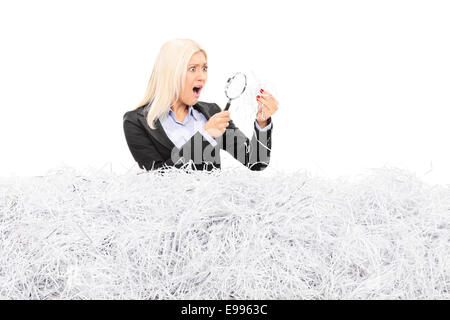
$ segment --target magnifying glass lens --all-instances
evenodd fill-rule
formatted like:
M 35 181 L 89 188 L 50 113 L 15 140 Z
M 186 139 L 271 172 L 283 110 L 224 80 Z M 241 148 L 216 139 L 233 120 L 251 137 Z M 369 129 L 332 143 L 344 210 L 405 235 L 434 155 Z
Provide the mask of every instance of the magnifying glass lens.
M 228 80 L 226 90 L 225 89 L 226 94 L 229 99 L 235 99 L 241 95 L 244 91 L 246 87 L 246 79 L 245 75 L 241 73 L 238 73 L 232 77 Z

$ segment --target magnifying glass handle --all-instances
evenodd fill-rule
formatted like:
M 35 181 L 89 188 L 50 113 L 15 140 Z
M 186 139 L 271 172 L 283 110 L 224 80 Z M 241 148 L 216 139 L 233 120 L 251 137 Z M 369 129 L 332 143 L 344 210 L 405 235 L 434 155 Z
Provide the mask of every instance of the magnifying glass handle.
M 227 111 L 229 108 L 231 104 L 231 100 L 229 100 L 224 110 L 225 111 Z

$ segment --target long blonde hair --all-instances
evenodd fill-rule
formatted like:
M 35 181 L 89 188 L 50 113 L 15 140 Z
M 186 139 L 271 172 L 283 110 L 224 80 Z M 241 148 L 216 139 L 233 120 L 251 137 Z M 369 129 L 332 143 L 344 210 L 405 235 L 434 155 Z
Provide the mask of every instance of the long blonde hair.
M 144 105 L 150 108 L 147 117 L 147 122 L 152 129 L 155 129 L 155 123 L 157 119 L 168 114 L 170 108 L 179 98 L 184 88 L 184 82 L 189 61 L 193 54 L 200 51 L 207 57 L 205 50 L 196 42 L 190 39 L 173 39 L 163 44 L 157 57 L 148 84 L 143 100 L 139 104 L 136 109 Z

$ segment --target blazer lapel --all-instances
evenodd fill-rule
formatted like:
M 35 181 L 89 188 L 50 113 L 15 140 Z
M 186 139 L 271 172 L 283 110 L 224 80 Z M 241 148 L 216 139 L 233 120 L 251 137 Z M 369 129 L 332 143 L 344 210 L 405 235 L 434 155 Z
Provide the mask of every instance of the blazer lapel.
M 210 110 L 206 105 L 205 107 L 204 103 L 199 102 L 194 105 L 193 104 L 193 108 L 200 112 L 204 115 L 207 120 L 213 115 L 210 114 Z
M 138 116 L 138 120 L 156 140 L 166 147 L 171 151 L 175 146 L 174 144 L 167 135 L 162 125 L 160 120 L 158 119 L 155 124 L 156 129 L 151 129 L 148 124 L 146 118 L 149 109 L 143 106 L 137 110 Z M 208 108 L 201 103 L 194 104 L 193 108 L 197 110 L 203 114 L 208 121 L 211 116 Z
M 156 129 L 151 129 L 147 122 L 146 117 L 148 112 L 143 109 L 147 109 L 145 107 L 141 107 L 138 111 L 138 120 L 147 130 L 155 139 L 170 150 L 172 150 L 175 146 L 174 144 L 167 135 L 164 130 L 159 119 L 155 122 L 155 125 Z

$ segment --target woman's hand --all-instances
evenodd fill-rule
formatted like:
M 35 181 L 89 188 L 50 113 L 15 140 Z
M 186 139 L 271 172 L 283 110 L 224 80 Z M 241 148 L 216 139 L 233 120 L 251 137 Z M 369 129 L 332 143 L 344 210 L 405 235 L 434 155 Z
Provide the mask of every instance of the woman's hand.
M 222 111 L 212 115 L 206 124 L 205 124 L 203 128 L 214 138 L 216 138 L 222 135 L 229 124 L 230 119 L 231 120 L 229 111 Z
M 261 96 L 258 95 L 257 98 L 256 97 L 259 107 L 259 109 L 257 113 L 257 119 L 256 119 L 260 127 L 263 128 L 268 124 L 268 120 L 278 109 L 278 101 L 268 92 L 261 89 L 260 92 L 261 92 Z

